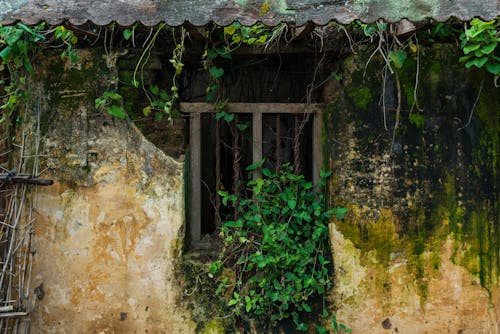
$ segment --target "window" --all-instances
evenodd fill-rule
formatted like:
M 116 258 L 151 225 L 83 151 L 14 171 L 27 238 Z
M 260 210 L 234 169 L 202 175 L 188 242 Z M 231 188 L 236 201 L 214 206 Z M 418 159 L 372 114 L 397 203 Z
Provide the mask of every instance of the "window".
M 207 249 L 212 247 L 211 234 L 217 230 L 225 210 L 221 205 L 217 190 L 223 188 L 231 192 L 244 194 L 244 185 L 247 178 L 245 168 L 249 165 L 265 158 L 265 167 L 275 169 L 287 162 L 291 163 L 297 171 L 312 179 L 315 184 L 318 180 L 322 161 L 321 136 L 322 123 L 321 114 L 322 106 L 318 104 L 260 103 L 229 103 L 224 107 L 227 117 L 225 122 L 223 118 L 217 119 L 214 105 L 205 103 L 181 103 L 181 110 L 189 115 L 190 122 L 189 139 L 189 194 L 188 215 L 191 246 L 198 249 Z M 253 178 L 259 177 L 259 171 L 253 171 Z

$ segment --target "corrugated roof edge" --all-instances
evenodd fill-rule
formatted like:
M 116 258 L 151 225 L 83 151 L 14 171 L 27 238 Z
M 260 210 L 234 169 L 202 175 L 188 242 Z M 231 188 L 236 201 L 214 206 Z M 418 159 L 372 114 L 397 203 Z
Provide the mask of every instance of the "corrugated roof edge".
M 114 23 L 124 27 L 128 27 L 133 25 L 137 22 L 147 27 L 153 27 L 165 21 L 159 21 L 154 23 L 150 21 L 145 22 L 137 21 L 126 21 L 122 22 L 118 21 L 109 21 L 105 22 L 101 21 L 97 22 L 90 20 L 85 21 L 68 19 L 62 19 L 60 20 L 16 20 L 2 21 L 0 25 L 11 25 L 20 22 L 26 25 L 30 26 L 45 22 L 51 25 L 60 25 L 66 23 L 77 26 L 89 23 L 99 26 L 105 26 Z M 259 20 L 251 21 L 246 20 L 238 21 L 239 20 L 229 21 L 225 20 L 221 22 L 213 21 L 208 21 L 204 23 L 199 22 L 195 23 L 188 21 L 181 23 L 176 22 L 172 23 L 166 22 L 169 27 L 178 27 L 186 23 L 190 24 L 196 27 L 202 27 L 210 23 L 214 23 L 224 27 L 229 25 L 234 22 L 238 22 L 245 26 L 252 26 L 258 23 L 262 23 L 267 26 L 274 27 L 283 22 L 287 22 L 293 26 L 298 27 L 302 26 L 308 23 L 312 23 L 318 26 L 324 26 L 332 22 L 336 22 L 343 25 L 349 24 L 355 21 L 340 21 L 336 19 L 334 19 L 327 21 L 307 21 L 303 22 L 283 21 L 278 23 Z M 428 18 L 438 22 L 445 22 L 451 19 L 456 19 L 463 22 L 467 22 L 474 18 L 464 17 L 460 17 L 453 15 L 446 18 Z M 379 20 L 383 20 L 389 23 L 396 23 L 406 19 L 412 22 L 417 22 L 417 20 L 412 20 L 408 18 L 404 17 L 399 20 L 393 21 L 388 21 L 382 17 L 369 21 L 359 20 L 366 24 L 371 24 Z M 495 19 L 495 17 L 478 17 L 484 21 L 489 21 Z
M 129 26 L 138 21 L 147 26 L 153 26 L 165 21 L 169 26 L 178 26 L 188 22 L 196 26 L 203 26 L 210 22 L 225 26 L 237 21 L 248 26 L 260 22 L 270 26 L 275 26 L 282 22 L 286 22 L 299 26 L 311 22 L 321 26 L 333 20 L 342 24 L 348 24 L 357 19 L 369 24 L 380 18 L 393 23 L 405 19 L 416 21 L 431 19 L 442 22 L 454 17 L 462 21 L 468 21 L 476 16 L 490 21 L 500 15 L 500 0 L 483 0 L 479 1 L 463 0 L 341 0 L 277 0 L 270 2 L 247 0 L 220 0 L 204 1 L 202 7 L 199 0 L 46 0 L 42 2 L 35 0 L 0 0 L 0 24 L 10 24 L 20 21 L 31 26 L 42 21 L 55 25 L 66 21 L 78 26 L 90 21 L 98 25 L 106 25 L 114 21 L 122 26 Z

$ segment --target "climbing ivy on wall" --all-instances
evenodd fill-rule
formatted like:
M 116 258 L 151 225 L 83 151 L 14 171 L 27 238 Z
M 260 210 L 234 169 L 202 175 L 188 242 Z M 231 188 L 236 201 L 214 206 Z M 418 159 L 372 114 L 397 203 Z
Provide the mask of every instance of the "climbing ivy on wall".
M 221 235 L 224 241 L 224 248 L 218 261 L 212 263 L 210 274 L 216 275 L 219 282 L 218 293 L 225 294 L 231 291 L 228 303 L 236 317 L 244 313 L 267 318 L 274 323 L 291 317 L 299 330 L 304 331 L 308 330 L 308 326 L 301 318 L 301 314 L 312 312 L 312 300 L 316 297 L 324 295 L 332 285 L 332 280 L 328 224 L 332 215 L 342 220 L 347 209 L 338 207 L 327 210 L 322 193 L 317 191 L 318 187 L 324 187 L 327 174 L 323 173 L 321 179 L 316 187 L 301 175 L 294 174 L 292 165 L 286 164 L 277 172 L 262 168 L 263 178 L 251 179 L 247 182 L 248 192 L 253 194 L 252 198 L 243 198 L 225 191 L 219 191 L 224 205 L 234 208 L 235 215 L 229 216 L 222 226 Z M 341 327 L 347 333 L 351 332 L 345 325 L 337 323 L 335 317 L 331 316 L 331 326 L 336 334 Z M 262 162 L 248 167 L 249 172 L 261 168 Z M 317 332 L 324 334 L 327 330 L 322 325 L 316 325 Z M 326 320 L 329 313 L 325 307 L 321 312 Z M 229 282 L 228 272 L 233 272 L 234 281 Z M 226 277 L 219 277 L 224 272 Z
M 465 55 L 459 59 L 464 63 L 467 68 L 474 66 L 478 68 L 483 68 L 494 75 L 500 75 L 500 55 L 496 52 L 498 45 L 500 42 L 500 20 L 494 20 L 486 22 L 476 18 L 470 22 L 469 26 L 466 26 L 465 31 L 460 35 L 462 51 Z

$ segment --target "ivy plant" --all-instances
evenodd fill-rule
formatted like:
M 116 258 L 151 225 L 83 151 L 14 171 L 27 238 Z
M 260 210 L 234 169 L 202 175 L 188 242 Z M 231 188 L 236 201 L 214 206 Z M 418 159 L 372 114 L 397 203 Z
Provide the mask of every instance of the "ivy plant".
M 104 110 L 110 115 L 117 118 L 122 119 L 126 119 L 127 115 L 121 106 L 122 96 L 115 92 L 105 91 L 103 96 L 95 99 L 95 108 L 99 110 Z
M 0 84 L 4 86 L 5 94 L 2 98 L 0 124 L 10 120 L 11 116 L 17 108 L 20 100 L 28 95 L 29 91 L 25 85 L 27 75 L 33 74 L 34 70 L 30 57 L 33 50 L 37 46 L 51 45 L 53 47 L 65 46 L 66 50 L 62 52 L 62 58 L 68 57 L 72 61 L 76 61 L 76 54 L 74 50 L 74 46 L 78 40 L 71 30 L 66 29 L 64 26 L 48 27 L 43 23 L 30 27 L 20 22 L 13 25 L 0 26 L 0 71 L 8 71 L 8 82 L 1 81 Z
M 338 207 L 327 210 L 323 195 L 312 182 L 307 181 L 303 175 L 294 174 L 292 166 L 286 164 L 277 172 L 262 168 L 262 178 L 248 180 L 247 185 L 251 198 L 242 198 L 236 194 L 231 194 L 224 190 L 219 191 L 223 205 L 233 208 L 234 214 L 223 222 L 220 235 L 224 238 L 224 249 L 218 261 L 212 263 L 210 274 L 216 276 L 222 272 L 233 271 L 237 280 L 231 285 L 226 278 L 220 278 L 218 292 L 231 296 L 227 302 L 235 315 L 248 314 L 267 318 L 275 323 L 288 318 L 292 318 L 298 329 L 305 331 L 308 327 L 301 318 L 301 314 L 312 312 L 312 299 L 325 293 L 332 285 L 328 224 L 332 215 L 342 219 L 347 209 Z M 323 173 L 318 186 L 325 186 L 325 179 L 329 174 Z M 246 168 L 250 172 L 262 166 L 262 162 Z M 333 316 L 332 328 L 341 328 Z M 318 325 L 317 329 L 321 334 L 326 328 Z
M 460 36 L 462 49 L 464 54 L 460 59 L 461 62 L 465 62 L 465 67 L 470 68 L 473 66 L 480 68 L 485 68 L 486 70 L 494 75 L 500 75 L 500 57 L 497 53 L 497 46 L 500 41 L 499 20 L 485 21 L 475 18 Z

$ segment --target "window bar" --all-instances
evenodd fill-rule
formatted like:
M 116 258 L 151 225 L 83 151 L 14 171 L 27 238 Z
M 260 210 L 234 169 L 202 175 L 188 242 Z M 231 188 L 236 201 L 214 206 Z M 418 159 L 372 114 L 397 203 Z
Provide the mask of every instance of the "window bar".
M 239 170 L 240 154 L 240 150 L 238 146 L 239 138 L 239 134 L 237 126 L 238 120 L 238 115 L 235 113 L 235 117 L 232 123 L 233 137 L 232 143 L 233 159 L 233 192 L 238 199 L 239 191 L 239 186 L 238 184 L 240 179 Z M 235 219 L 238 219 L 238 214 L 237 205 L 235 205 L 234 211 L 234 215 Z
M 221 200 L 218 192 L 221 188 L 221 167 L 220 165 L 221 155 L 220 151 L 221 147 L 221 140 L 220 136 L 221 128 L 220 130 L 221 125 L 220 120 L 216 120 L 215 123 L 216 128 L 215 137 L 215 158 L 216 162 L 215 169 L 216 178 L 215 183 L 215 206 L 214 225 L 216 229 L 220 226 L 221 218 L 220 214 L 220 210 Z
M 322 166 L 323 161 L 322 138 L 322 126 L 323 128 L 322 119 L 322 114 L 314 114 L 313 121 L 313 138 L 312 142 L 313 148 L 312 146 L 313 154 L 313 182 L 316 186 L 318 184 L 320 177 L 320 173 Z
M 252 163 L 256 163 L 262 160 L 262 112 L 252 112 L 252 129 L 253 135 L 252 156 Z M 253 179 L 257 179 L 261 177 L 261 172 L 260 168 L 253 171 Z
M 197 112 L 193 112 L 190 117 L 190 192 L 191 197 L 190 200 L 190 233 L 192 246 L 196 246 L 196 243 L 201 240 L 201 164 L 201 114 Z
M 278 114 L 276 114 L 276 160 L 276 171 L 280 171 L 279 170 L 281 167 L 281 160 L 280 162 L 281 154 L 281 138 L 280 119 L 280 115 Z
M 294 173 L 299 175 L 300 171 L 300 136 L 299 115 L 295 115 L 294 118 L 294 141 L 293 145 L 294 163 Z

